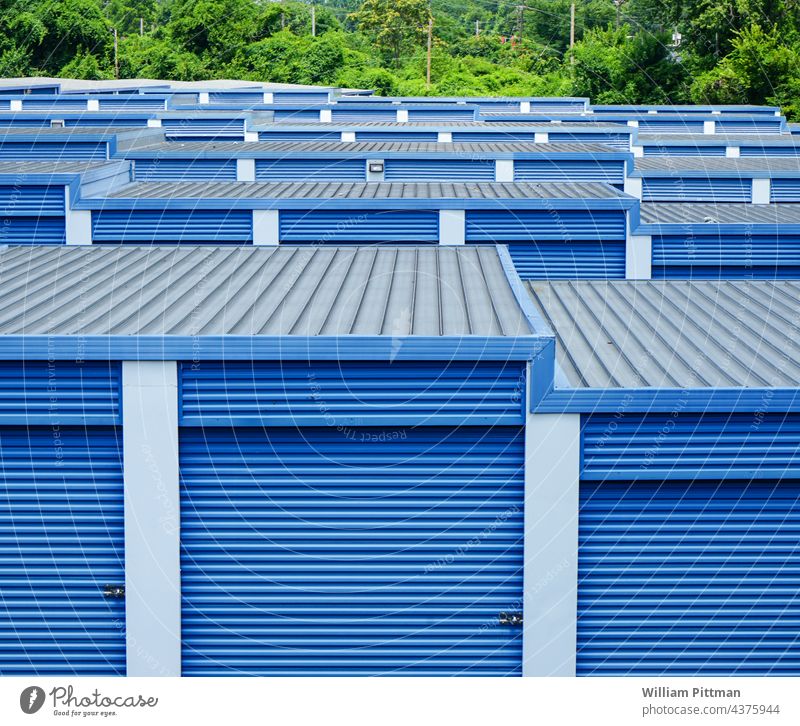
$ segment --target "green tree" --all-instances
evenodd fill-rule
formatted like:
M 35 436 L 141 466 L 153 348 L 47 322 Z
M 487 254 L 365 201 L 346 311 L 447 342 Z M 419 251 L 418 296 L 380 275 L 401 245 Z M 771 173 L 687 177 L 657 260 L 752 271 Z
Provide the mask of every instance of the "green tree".
M 390 59 L 393 67 L 399 67 L 402 53 L 421 41 L 426 34 L 431 14 L 428 0 L 365 0 L 356 13 L 351 16 L 356 22 L 360 30 L 371 37 L 376 47 Z

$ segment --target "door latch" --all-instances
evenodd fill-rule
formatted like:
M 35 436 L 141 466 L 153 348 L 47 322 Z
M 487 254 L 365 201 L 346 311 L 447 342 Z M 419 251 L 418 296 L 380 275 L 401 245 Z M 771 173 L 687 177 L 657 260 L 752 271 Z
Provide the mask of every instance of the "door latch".
M 500 625 L 519 626 L 523 624 L 523 612 L 506 612 L 504 611 L 499 613 L 498 622 Z
M 124 599 L 125 595 L 125 585 L 116 585 L 106 584 L 103 589 L 103 594 L 106 598 L 113 599 Z

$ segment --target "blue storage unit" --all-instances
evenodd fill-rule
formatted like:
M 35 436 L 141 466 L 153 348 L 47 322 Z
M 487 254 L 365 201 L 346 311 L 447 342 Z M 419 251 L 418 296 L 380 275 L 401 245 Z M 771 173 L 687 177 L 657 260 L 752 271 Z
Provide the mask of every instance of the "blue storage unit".
M 587 154 L 587 159 L 561 159 L 554 157 L 540 160 L 536 159 L 523 159 L 515 160 L 514 169 L 514 178 L 519 181 L 538 182 L 554 181 L 567 182 L 601 182 L 617 185 L 623 185 L 626 174 L 626 165 L 625 160 L 606 160 Z
M 108 159 L 109 153 L 109 141 L 83 141 L 79 139 L 67 140 L 48 140 L 45 136 L 40 140 L 30 141 L 16 140 L 12 137 L 6 136 L 0 139 L 0 161 L 14 160 L 27 161 L 33 160 L 52 161 L 76 160 L 95 161 Z
M 750 202 L 752 195 L 752 178 L 701 178 L 686 176 L 680 176 L 678 171 L 674 176 L 668 177 L 645 176 L 646 172 L 642 172 L 642 200 L 646 202 L 680 202 L 693 201 L 704 202 L 708 201 L 721 202 Z M 714 172 L 706 172 L 711 177 Z
M 436 158 L 436 154 L 429 154 L 427 158 L 415 159 L 402 159 L 387 157 L 384 163 L 384 180 L 389 181 L 467 181 L 471 182 L 488 181 L 495 181 L 495 163 L 493 159 L 468 159 Z
M 7 177 L 7 184 L 0 184 L 0 214 L 4 220 L 0 230 L 0 244 L 63 244 L 65 240 L 65 184 L 14 184 L 14 178 Z
M 92 210 L 92 240 L 97 243 L 123 243 L 140 244 L 147 243 L 168 244 L 189 243 L 212 244 L 246 243 L 252 241 L 252 214 L 242 211 L 208 210 L 199 205 L 197 209 L 189 210 Z
M 434 210 L 379 210 L 361 209 L 357 207 L 346 210 L 307 209 L 281 211 L 279 218 L 279 233 L 281 242 L 320 243 L 437 243 L 439 236 L 439 214 Z
M 155 158 L 153 159 L 136 159 L 134 165 L 134 178 L 138 181 L 174 180 L 236 180 L 237 176 L 236 160 L 219 159 L 181 159 Z
M 255 178 L 259 181 L 307 181 L 319 180 L 342 181 L 366 181 L 366 163 L 363 159 L 333 158 L 322 158 L 310 159 L 288 157 L 272 159 L 255 159 Z

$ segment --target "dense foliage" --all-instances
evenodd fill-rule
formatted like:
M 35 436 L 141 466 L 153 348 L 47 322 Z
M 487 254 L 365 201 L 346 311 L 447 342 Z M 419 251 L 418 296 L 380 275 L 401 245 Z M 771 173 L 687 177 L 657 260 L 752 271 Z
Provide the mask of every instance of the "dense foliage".
M 42 75 L 87 78 L 115 77 L 114 28 L 119 34 L 117 57 L 120 76 L 187 80 L 230 78 L 374 88 L 383 95 L 588 95 L 599 103 L 669 102 L 780 103 L 792 114 L 800 112 L 800 0 L 576 0 L 575 49 L 569 50 L 570 0 L 529 0 L 525 6 L 501 0 L 351 0 L 334 0 L 314 5 L 314 36 L 310 3 L 257 0 L 0 0 L 0 76 Z M 425 84 L 428 19 L 433 18 L 432 84 Z

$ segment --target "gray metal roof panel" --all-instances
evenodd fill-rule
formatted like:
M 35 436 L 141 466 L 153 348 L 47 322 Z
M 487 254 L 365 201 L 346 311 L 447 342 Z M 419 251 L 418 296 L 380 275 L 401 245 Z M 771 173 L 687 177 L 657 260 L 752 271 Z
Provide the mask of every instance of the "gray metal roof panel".
M 394 122 L 388 121 L 350 121 L 316 122 L 286 118 L 267 124 L 254 123 L 250 130 L 265 132 L 270 130 L 285 131 L 289 126 L 294 130 L 323 131 L 327 130 L 332 131 L 367 129 L 421 130 L 434 128 L 443 131 L 454 129 L 461 130 L 490 131 L 501 132 L 505 130 L 517 131 L 521 130 L 549 132 L 573 132 L 583 130 L 588 132 L 607 131 L 611 133 L 622 133 L 633 134 L 636 130 L 624 124 L 617 124 L 607 121 L 571 123 L 567 122 L 511 121 L 496 122 L 460 121 L 455 120 Z
M 512 200 L 537 199 L 613 199 L 626 197 L 621 192 L 603 183 L 548 183 L 498 182 L 464 183 L 423 182 L 202 182 L 135 182 L 124 186 L 109 194 L 107 198 L 128 199 L 189 199 L 212 198 L 243 199 L 430 199 L 505 199 Z
M 105 167 L 112 168 L 122 168 L 127 162 L 120 160 L 104 161 L 6 161 L 0 162 L 0 175 L 52 174 L 77 174 Z
M 557 344 L 557 361 L 571 386 L 581 388 L 621 388 L 800 387 L 800 282 L 794 281 L 566 281 L 527 283 L 528 291 L 538 311 L 555 331 Z
M 706 203 L 646 203 L 641 205 L 641 215 L 640 220 L 642 224 L 698 224 L 702 223 L 719 224 L 800 224 L 800 205 L 790 203 L 786 204 Z
M 635 170 L 640 171 L 722 171 L 726 172 L 749 171 L 778 172 L 785 171 L 800 171 L 800 157 L 745 157 L 733 158 L 706 156 L 696 157 L 658 156 L 635 158 Z
M 646 145 L 661 144 L 666 146 L 675 145 L 695 145 L 700 146 L 741 145 L 797 145 L 800 141 L 790 134 L 660 134 L 647 133 L 639 132 L 636 145 Z
M 321 336 L 509 336 L 530 335 L 532 331 L 506 275 L 495 246 L 442 247 L 243 247 L 35 247 L 4 247 L 0 253 L 0 335 L 110 336 L 218 336 L 222 335 Z
M 234 156 L 257 156 L 261 154 L 344 154 L 403 153 L 426 154 L 448 154 L 472 158 L 495 153 L 506 153 L 557 154 L 562 153 L 613 154 L 621 152 L 603 144 L 593 143 L 567 143 L 539 144 L 531 142 L 514 142 L 446 143 L 402 141 L 348 142 L 314 141 L 304 142 L 284 141 L 234 142 L 181 142 L 171 141 L 150 142 L 146 139 L 126 148 L 126 152 L 136 153 L 141 152 L 167 154 L 179 153 L 186 154 L 216 154 Z

